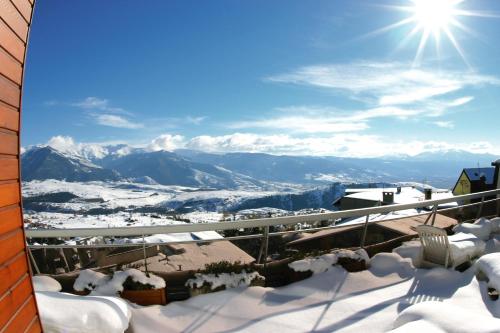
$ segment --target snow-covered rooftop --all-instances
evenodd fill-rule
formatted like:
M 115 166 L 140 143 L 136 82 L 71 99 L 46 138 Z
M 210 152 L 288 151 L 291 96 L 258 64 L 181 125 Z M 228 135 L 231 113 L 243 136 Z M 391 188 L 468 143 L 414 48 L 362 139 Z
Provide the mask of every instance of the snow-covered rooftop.
M 399 192 L 397 188 L 377 188 L 355 189 L 346 189 L 346 197 L 374 201 L 382 201 L 383 197 L 383 192 L 390 192 L 394 193 L 394 204 L 402 204 L 418 202 L 425 200 L 425 193 L 414 187 L 401 187 Z M 453 193 L 450 191 L 433 191 L 432 195 L 432 199 L 444 199 L 453 197 Z M 456 206 L 454 202 L 451 206 Z M 450 206 L 450 203 L 445 205 Z

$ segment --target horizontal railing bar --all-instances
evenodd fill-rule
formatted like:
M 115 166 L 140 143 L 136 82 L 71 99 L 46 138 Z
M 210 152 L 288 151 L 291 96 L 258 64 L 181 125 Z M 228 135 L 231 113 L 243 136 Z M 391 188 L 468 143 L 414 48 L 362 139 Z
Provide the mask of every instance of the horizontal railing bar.
M 127 247 L 135 247 L 139 248 L 145 244 L 151 246 L 175 244 L 204 243 L 223 241 L 245 240 L 248 239 L 262 238 L 264 234 L 252 234 L 250 235 L 232 236 L 228 237 L 211 239 L 183 240 L 177 241 L 146 243 L 138 242 L 140 243 L 98 244 L 81 244 L 73 245 L 67 244 L 45 245 L 27 245 L 31 249 L 51 249 L 74 248 L 104 248 Z M 343 228 L 363 226 L 366 222 L 362 221 L 362 222 L 350 224 L 341 224 L 329 226 L 312 228 L 308 228 L 296 230 L 289 230 L 269 233 L 269 237 L 274 237 L 288 234 L 292 234 L 314 232 L 325 230 Z M 385 220 L 371 221 L 368 223 L 387 222 L 394 222 L 403 218 L 409 218 L 432 214 L 432 212 L 426 212 Z M 479 205 L 482 203 L 480 202 L 470 204 L 444 209 L 438 211 L 438 212 L 442 211 L 455 210 L 459 208 L 475 206 Z M 500 199 L 493 199 L 482 202 L 484 204 L 494 202 L 500 200 Z M 485 216 L 488 217 L 493 217 L 496 215 Z M 466 221 L 473 221 L 474 219 Z
M 196 243 L 208 243 L 222 241 L 229 241 L 251 239 L 258 238 L 262 238 L 264 234 L 252 234 L 250 235 L 234 236 L 222 238 L 207 239 L 185 240 L 162 242 L 149 242 L 145 243 L 141 242 L 137 243 L 128 243 L 106 244 L 76 244 L 72 245 L 66 244 L 58 244 L 36 245 L 26 245 L 31 249 L 51 249 L 74 248 L 110 248 L 133 247 L 142 248 L 143 245 L 151 246 L 183 244 Z
M 41 238 L 79 237 L 90 236 L 116 236 L 120 237 L 146 235 L 158 234 L 185 233 L 207 231 L 216 231 L 263 227 L 281 225 L 291 225 L 299 223 L 305 223 L 326 220 L 334 220 L 343 218 L 365 216 L 369 214 L 377 214 L 409 209 L 422 208 L 442 204 L 475 199 L 489 196 L 500 195 L 500 189 L 488 191 L 434 200 L 426 200 L 414 203 L 390 205 L 317 214 L 266 218 L 228 222 L 222 222 L 191 224 L 178 224 L 159 226 L 127 227 L 105 228 L 84 228 L 62 229 L 25 229 L 26 237 Z

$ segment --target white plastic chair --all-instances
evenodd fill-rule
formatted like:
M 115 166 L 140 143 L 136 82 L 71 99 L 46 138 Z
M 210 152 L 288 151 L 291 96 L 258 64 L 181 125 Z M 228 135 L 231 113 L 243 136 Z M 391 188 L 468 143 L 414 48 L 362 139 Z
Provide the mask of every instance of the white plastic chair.
M 428 266 L 436 266 L 441 265 L 448 269 L 449 265 L 454 267 L 454 263 L 450 251 L 450 247 L 447 234 L 445 230 L 433 226 L 425 225 L 421 225 L 416 228 L 420 238 L 422 246 L 422 264 Z

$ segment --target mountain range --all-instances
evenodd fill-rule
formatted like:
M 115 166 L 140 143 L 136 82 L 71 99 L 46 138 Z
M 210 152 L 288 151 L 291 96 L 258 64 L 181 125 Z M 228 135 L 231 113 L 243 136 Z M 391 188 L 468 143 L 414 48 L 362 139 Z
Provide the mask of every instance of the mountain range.
M 499 157 L 486 154 L 473 154 L 463 151 L 450 151 L 407 156 L 375 158 L 357 158 L 298 156 L 282 156 L 260 153 L 234 153 L 216 154 L 190 150 L 162 151 L 148 151 L 144 149 L 132 148 L 125 145 L 103 147 L 101 150 L 88 152 L 57 150 L 49 146 L 32 146 L 21 155 L 23 181 L 51 179 L 71 181 L 112 181 L 123 180 L 142 183 L 221 189 L 253 188 L 258 189 L 268 188 L 272 183 L 282 183 L 312 185 L 327 184 L 337 182 L 389 182 L 408 181 L 425 182 L 438 187 L 452 187 L 464 167 L 487 166 Z

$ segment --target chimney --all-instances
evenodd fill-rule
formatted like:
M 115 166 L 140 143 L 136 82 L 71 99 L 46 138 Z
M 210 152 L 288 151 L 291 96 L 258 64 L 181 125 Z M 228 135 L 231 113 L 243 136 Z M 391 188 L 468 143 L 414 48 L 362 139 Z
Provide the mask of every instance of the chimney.
M 492 166 L 496 167 L 495 168 L 494 183 L 494 186 L 493 184 L 494 189 L 500 189 L 500 159 L 496 160 L 497 161 L 492 162 Z M 497 216 L 500 216 L 500 201 L 497 201 Z M 498 196 L 497 194 L 497 199 L 500 199 L 500 193 Z
M 390 204 L 394 203 L 394 192 L 384 191 L 383 194 L 383 201 L 382 199 L 383 204 Z
M 495 167 L 494 184 L 494 188 L 499 189 L 500 189 L 500 159 L 499 159 L 495 161 L 490 164 Z
M 432 198 L 432 189 L 430 188 L 425 188 L 424 190 L 425 200 L 431 200 Z

